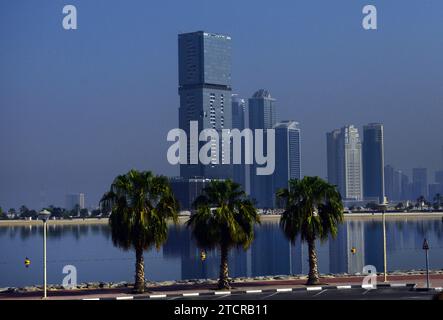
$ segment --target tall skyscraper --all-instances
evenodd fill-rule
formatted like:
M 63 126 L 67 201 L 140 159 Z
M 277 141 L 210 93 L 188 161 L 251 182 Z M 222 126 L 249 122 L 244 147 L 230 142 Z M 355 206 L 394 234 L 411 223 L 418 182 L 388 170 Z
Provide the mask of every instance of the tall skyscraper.
M 412 182 L 412 190 L 413 194 L 411 195 L 415 198 L 413 200 L 417 199 L 418 197 L 423 196 L 426 198 L 428 197 L 428 186 L 427 169 L 425 168 L 413 168 L 412 173 L 413 173 Z
M 66 203 L 65 205 L 67 210 L 72 210 L 76 208 L 76 207 L 80 210 L 85 208 L 85 197 L 84 193 L 74 193 L 72 194 L 67 194 L 66 197 Z
M 188 164 L 180 164 L 180 175 L 186 178 L 198 176 L 209 178 L 232 178 L 232 166 L 226 164 L 222 150 L 223 145 L 220 138 L 218 147 L 214 140 L 211 151 L 211 162 L 208 166 L 200 163 L 190 165 L 191 153 L 198 155 L 198 151 L 207 142 L 199 142 L 197 151 L 194 145 L 189 143 L 191 121 L 197 121 L 199 130 L 208 129 L 215 129 L 220 133 L 223 128 L 232 129 L 231 92 L 231 40 L 229 36 L 198 31 L 191 33 L 180 34 L 178 38 L 179 60 L 179 93 L 180 97 L 179 120 L 179 127 L 186 132 L 188 137 L 187 158 Z
M 406 174 L 403 173 L 401 176 L 401 196 L 402 200 L 409 200 L 413 198 L 411 196 L 412 192 L 412 185 L 409 178 Z
M 394 170 L 393 183 L 393 193 L 392 200 L 402 200 L 402 180 L 404 175 L 403 174 L 401 170 Z
M 273 188 L 272 195 L 274 195 L 274 207 L 282 207 L 278 203 L 277 199 L 275 199 L 275 192 L 279 189 L 288 187 L 288 179 L 301 179 L 301 143 L 299 123 L 294 121 L 283 121 L 278 123 L 274 126 L 275 132 L 275 170 L 272 179 Z
M 339 165 L 339 161 L 338 142 L 340 138 L 341 130 L 337 129 L 327 133 L 327 174 L 328 182 L 334 185 L 339 186 L 339 176 L 344 173 L 342 169 Z
M 237 94 L 232 94 L 232 128 L 237 129 L 241 131 L 245 129 L 246 123 L 246 111 L 247 105 L 245 99 L 240 98 Z M 241 164 L 233 164 L 233 180 L 238 183 L 242 185 L 244 191 L 249 192 L 249 187 L 247 182 L 246 167 L 245 163 L 244 152 L 242 154 L 242 160 Z
M 384 182 L 384 142 L 383 125 L 378 123 L 371 123 L 363 127 L 363 182 L 364 198 L 368 200 L 377 200 L 381 203 L 383 203 L 385 199 Z
M 263 145 L 265 154 L 267 153 L 266 129 L 272 129 L 276 122 L 276 101 L 267 90 L 260 89 L 249 99 L 248 103 L 249 123 L 249 127 L 251 130 L 260 129 L 264 129 L 263 137 L 264 137 Z M 272 175 L 266 175 L 260 176 L 255 173 L 258 165 L 254 163 L 255 164 L 249 166 L 250 170 L 250 194 L 252 198 L 256 200 L 256 204 L 258 208 L 271 208 L 273 205 L 272 184 Z M 254 136 L 254 142 L 256 139 L 255 134 Z
M 346 126 L 339 130 L 335 130 L 327 134 L 327 143 L 328 175 L 328 181 L 333 184 L 337 185 L 340 192 L 344 200 L 362 200 L 363 196 L 362 169 L 362 160 L 361 143 L 358 131 L 359 130 L 352 125 Z
M 388 201 L 395 201 L 402 200 L 402 182 L 403 176 L 402 171 L 396 169 L 389 165 L 386 165 L 384 170 L 385 192 Z
M 394 198 L 394 173 L 395 169 L 390 165 L 386 165 L 384 169 L 385 190 L 386 196 L 389 201 L 393 200 Z

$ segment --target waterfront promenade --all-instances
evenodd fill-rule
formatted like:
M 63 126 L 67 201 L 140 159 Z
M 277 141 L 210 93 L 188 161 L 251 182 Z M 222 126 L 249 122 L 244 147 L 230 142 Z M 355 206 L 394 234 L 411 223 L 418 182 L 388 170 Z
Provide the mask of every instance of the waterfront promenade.
M 121 300 L 139 298 L 145 298 L 156 299 L 176 297 L 203 297 L 209 295 L 220 295 L 243 294 L 271 292 L 280 293 L 278 292 L 308 291 L 359 289 L 372 290 L 363 285 L 363 276 L 352 276 L 336 277 L 330 276 L 321 278 L 321 283 L 316 286 L 305 286 L 306 279 L 290 279 L 256 280 L 250 279 L 232 283 L 232 288 L 228 291 L 220 291 L 214 290 L 216 284 L 206 283 L 197 284 L 195 283 L 189 284 L 185 283 L 166 285 L 153 285 L 148 287 L 146 293 L 139 295 L 134 295 L 130 286 L 119 288 L 95 289 L 51 290 L 48 293 L 48 299 L 53 300 L 114 299 Z M 383 283 L 383 276 L 378 276 L 377 281 L 377 285 L 379 289 L 386 288 L 402 288 L 414 291 L 422 291 L 426 286 L 426 277 L 424 273 L 419 274 L 390 275 L 387 283 Z M 37 300 L 41 299 L 42 292 L 39 290 L 28 292 L 6 292 L 0 293 L 0 300 Z M 442 291 L 443 285 L 443 273 L 431 274 L 431 292 L 438 293 Z

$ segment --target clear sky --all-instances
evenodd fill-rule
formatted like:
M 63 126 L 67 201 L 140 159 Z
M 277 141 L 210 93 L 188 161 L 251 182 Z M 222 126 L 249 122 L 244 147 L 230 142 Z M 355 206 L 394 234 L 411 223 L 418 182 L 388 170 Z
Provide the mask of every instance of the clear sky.
M 0 5 L 0 205 L 3 209 L 24 204 L 37 209 L 48 204 L 63 205 L 65 193 L 85 192 L 87 205 L 95 205 L 116 175 L 133 168 L 176 176 L 179 170 L 166 162 L 167 132 L 178 125 L 177 33 L 201 30 L 229 34 L 233 40 L 233 90 L 246 98 L 259 88 L 267 88 L 278 101 L 278 118 L 299 120 L 302 130 L 302 174 L 326 176 L 326 132 L 347 124 L 362 125 L 371 122 L 382 122 L 385 126 L 385 162 L 410 173 L 411 167 L 428 166 L 432 182 L 434 170 L 442 168 L 443 121 L 443 0 L 365 0 L 292 0 L 288 1 L 204 0 L 123 1 L 111 0 L 1 0 Z M 361 25 L 362 7 L 373 3 L 378 9 L 378 31 L 364 31 Z M 62 7 L 67 4 L 76 5 L 78 12 L 78 29 L 67 31 L 62 28 Z

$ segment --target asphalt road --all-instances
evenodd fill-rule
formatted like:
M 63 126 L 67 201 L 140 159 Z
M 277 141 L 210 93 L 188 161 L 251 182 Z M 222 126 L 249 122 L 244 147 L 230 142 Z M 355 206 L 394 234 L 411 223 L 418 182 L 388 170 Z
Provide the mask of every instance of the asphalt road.
M 254 301 L 263 300 L 431 300 L 437 292 L 433 291 L 416 291 L 409 288 L 383 288 L 374 290 L 362 289 L 344 289 L 340 290 L 334 289 L 326 289 L 319 291 L 302 291 L 261 293 L 252 293 L 221 295 L 210 295 L 195 297 L 175 297 L 165 299 L 167 300 L 256 300 Z

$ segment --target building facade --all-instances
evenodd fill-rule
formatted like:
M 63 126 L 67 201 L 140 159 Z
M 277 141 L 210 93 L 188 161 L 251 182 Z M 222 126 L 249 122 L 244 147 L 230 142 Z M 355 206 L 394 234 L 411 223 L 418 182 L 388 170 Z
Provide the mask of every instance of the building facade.
M 352 125 L 348 125 L 339 130 L 335 130 L 327 134 L 327 148 L 328 170 L 328 179 L 329 183 L 336 185 L 343 199 L 346 200 L 359 201 L 363 199 L 363 187 L 362 156 L 362 147 L 359 134 L 358 129 Z
M 272 176 L 272 183 L 273 187 L 272 194 L 274 195 L 274 207 L 281 208 L 282 204 L 275 198 L 275 194 L 277 190 L 288 187 L 288 181 L 291 179 L 301 179 L 301 140 L 299 123 L 294 121 L 283 121 L 278 123 L 274 126 L 275 132 L 275 170 Z
M 212 179 L 198 178 L 191 178 L 175 177 L 170 179 L 171 188 L 179 204 L 180 211 L 191 211 L 193 208 L 193 204 L 195 200 L 198 196 L 202 194 L 203 189 L 208 186 Z
M 74 193 L 72 194 L 67 194 L 66 197 L 66 203 L 65 205 L 67 210 L 72 210 L 78 208 L 76 209 L 80 210 L 85 208 L 85 194 L 83 193 Z
M 272 129 L 276 123 L 276 101 L 267 90 L 261 89 L 256 92 L 253 95 L 248 101 L 249 127 L 251 130 L 260 129 L 264 129 L 263 138 L 264 153 L 267 154 L 266 129 Z M 272 182 L 272 175 L 257 175 L 256 172 L 258 166 L 254 161 L 254 164 L 248 166 L 250 174 L 250 197 L 256 201 L 256 207 L 265 209 L 273 207 Z M 255 132 L 254 134 L 254 142 L 256 141 Z
M 416 200 L 418 198 L 422 196 L 426 198 L 427 200 L 428 196 L 428 177 L 427 168 L 413 168 L 412 171 L 412 200 Z
M 380 203 L 384 203 L 385 199 L 384 180 L 384 138 L 383 125 L 378 123 L 371 123 L 363 127 L 363 153 L 362 157 L 363 165 L 363 187 L 365 200 L 377 201 Z
M 211 163 L 207 165 L 199 163 L 191 163 L 191 153 L 196 155 L 206 142 L 199 142 L 197 151 L 195 145 L 190 143 L 190 121 L 197 121 L 199 130 L 208 129 L 215 129 L 221 137 L 221 129 L 232 129 L 231 80 L 231 40 L 229 36 L 199 31 L 191 33 L 180 34 L 178 38 L 179 60 L 179 94 L 180 98 L 179 119 L 179 127 L 186 132 L 188 137 L 187 148 L 187 164 L 180 164 L 180 176 L 187 178 L 198 176 L 209 178 L 232 178 L 232 167 L 224 157 L 221 138 L 217 145 L 216 141 L 212 141 L 211 150 Z

